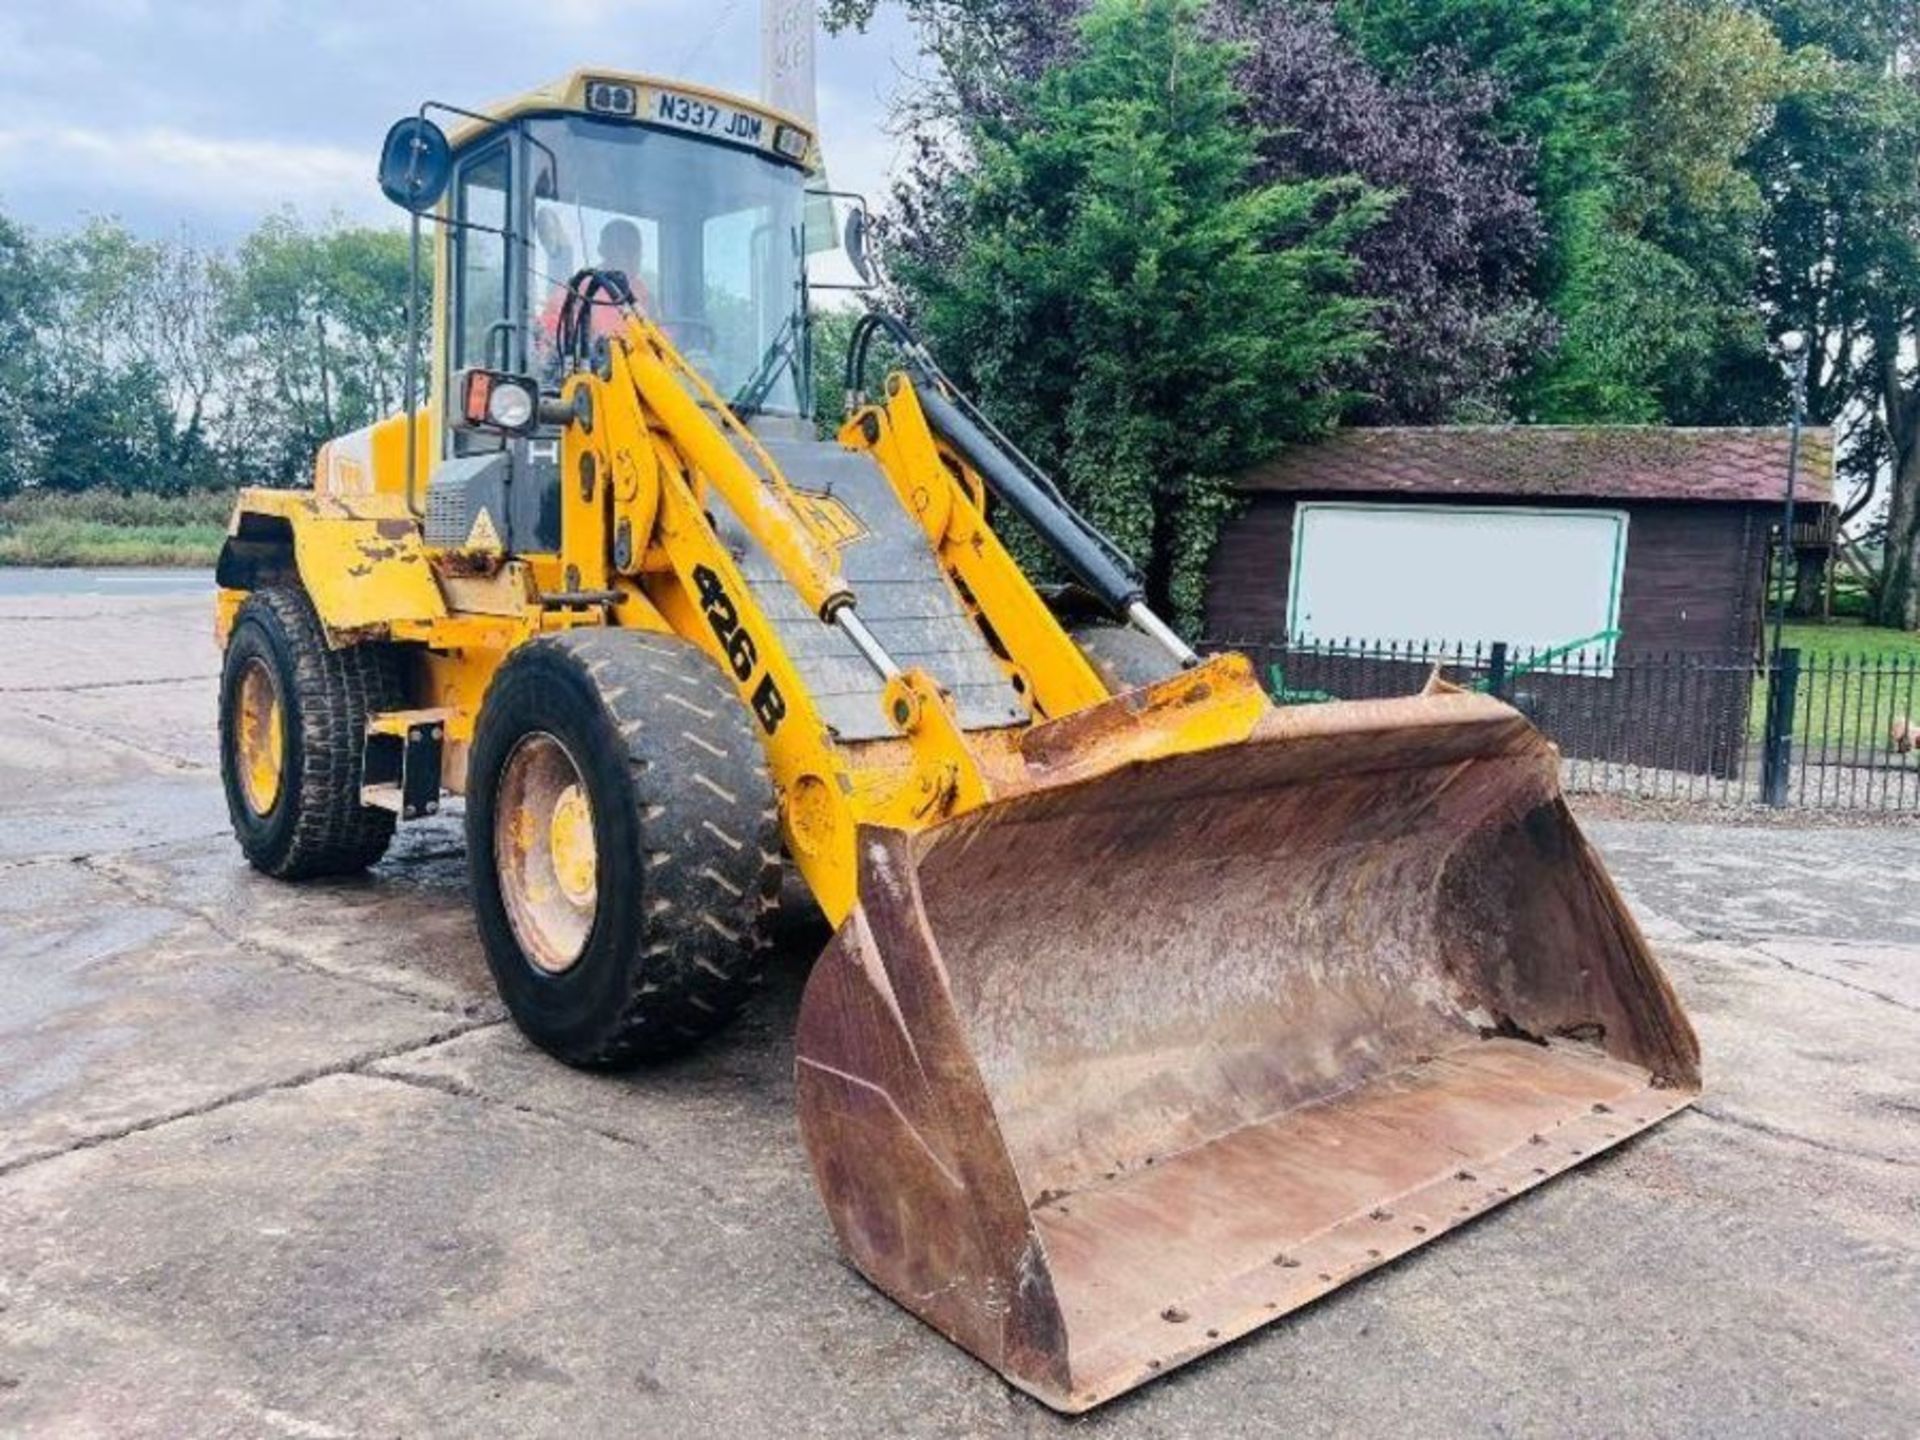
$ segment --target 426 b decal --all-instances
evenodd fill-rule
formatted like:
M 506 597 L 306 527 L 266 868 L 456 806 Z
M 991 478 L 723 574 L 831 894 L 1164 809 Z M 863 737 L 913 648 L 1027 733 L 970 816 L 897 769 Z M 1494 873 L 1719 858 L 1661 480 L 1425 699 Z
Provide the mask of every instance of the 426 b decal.
M 736 678 L 743 686 L 751 683 L 760 662 L 758 645 L 740 620 L 737 606 L 719 576 L 706 565 L 694 567 L 693 579 L 701 606 Z M 749 691 L 749 704 L 766 733 L 773 734 L 787 713 L 786 703 L 771 675 L 763 673 Z

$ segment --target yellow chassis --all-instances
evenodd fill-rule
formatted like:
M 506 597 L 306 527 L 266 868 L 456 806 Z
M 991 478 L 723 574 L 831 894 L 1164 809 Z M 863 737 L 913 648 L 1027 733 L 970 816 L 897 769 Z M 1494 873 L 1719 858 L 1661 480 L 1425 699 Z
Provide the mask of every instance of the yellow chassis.
M 862 824 L 918 831 L 1008 793 L 1090 777 L 1130 761 L 1241 740 L 1269 705 L 1244 660 L 1225 656 L 1117 703 L 985 521 L 982 482 L 935 438 L 908 377 L 890 377 L 886 402 L 857 412 L 839 434 L 843 446 L 872 454 L 977 619 L 998 638 L 1002 665 L 1032 715 L 1027 727 L 965 733 L 935 679 L 911 668 L 888 682 L 882 702 L 898 738 L 847 745 L 833 739 L 755 595 L 706 518 L 705 494 L 717 490 L 817 615 L 857 603 L 840 576 L 831 521 L 794 494 L 772 461 L 652 323 L 634 315 L 599 369 L 571 376 L 563 398 L 592 423 L 569 422 L 561 439 L 561 551 L 521 556 L 428 549 L 404 488 L 402 419 L 374 450 L 372 485 L 357 493 L 242 491 L 221 563 L 216 626 L 222 645 L 246 590 L 292 572 L 307 590 L 334 646 L 380 640 L 415 649 L 413 705 L 446 712 L 445 788 L 462 792 L 467 752 L 492 674 L 515 647 L 551 630 L 601 624 L 678 634 L 712 655 L 758 720 L 790 854 L 836 926 L 856 903 L 856 838 Z

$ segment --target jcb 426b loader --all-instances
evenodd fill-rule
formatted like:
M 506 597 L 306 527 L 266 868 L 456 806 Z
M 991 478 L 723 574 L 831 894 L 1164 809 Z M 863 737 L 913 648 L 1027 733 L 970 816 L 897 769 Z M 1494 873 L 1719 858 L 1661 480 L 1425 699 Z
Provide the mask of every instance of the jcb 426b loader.
M 1671 990 L 1559 795 L 1555 751 L 1506 705 L 1439 687 L 1406 699 L 1275 709 L 1241 656 L 1197 657 L 1150 614 L 1129 569 L 919 353 L 826 444 L 809 425 L 804 211 L 814 140 L 794 119 L 687 85 L 606 72 L 576 75 L 444 130 L 419 115 L 394 127 L 381 162 L 387 193 L 436 226 L 434 344 L 426 402 L 322 449 L 311 492 L 246 491 L 219 562 L 223 762 L 234 826 L 253 865 L 286 879 L 358 870 L 379 857 L 397 822 L 463 794 L 473 900 L 493 975 L 520 1029 L 569 1064 L 612 1067 L 683 1049 L 726 1022 L 755 984 L 784 859 L 796 867 L 838 933 L 812 970 L 797 1024 L 800 1129 L 830 1218 L 852 1263 L 901 1304 L 1055 1408 L 1089 1407 L 1309 1301 L 1659 1120 L 1697 1093 L 1698 1048 Z M 999 515 L 1018 515 L 1108 609 L 1108 625 L 1066 628 L 995 536 Z

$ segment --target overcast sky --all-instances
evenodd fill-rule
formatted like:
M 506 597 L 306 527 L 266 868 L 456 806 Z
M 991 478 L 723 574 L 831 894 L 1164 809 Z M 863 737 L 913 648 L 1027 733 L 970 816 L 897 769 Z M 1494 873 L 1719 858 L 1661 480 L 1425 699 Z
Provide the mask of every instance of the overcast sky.
M 149 236 L 185 228 L 203 243 L 228 244 L 267 212 L 289 206 L 312 221 L 337 213 L 356 220 L 399 223 L 373 182 L 378 146 L 389 122 L 427 97 L 473 106 L 527 89 L 578 67 L 602 65 L 689 79 L 752 95 L 758 88 L 758 0 L 0 0 L 0 210 L 41 230 L 65 229 L 92 215 L 114 215 Z M 884 130 L 888 96 L 919 61 L 908 26 L 888 9 L 867 36 L 823 37 L 819 43 L 820 124 L 834 184 L 879 197 L 899 146 Z

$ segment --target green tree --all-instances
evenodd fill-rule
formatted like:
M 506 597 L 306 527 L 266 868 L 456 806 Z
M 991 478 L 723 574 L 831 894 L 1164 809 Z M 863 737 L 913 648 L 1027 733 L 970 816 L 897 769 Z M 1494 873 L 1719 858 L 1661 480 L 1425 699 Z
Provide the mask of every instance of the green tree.
M 836 433 L 844 418 L 845 402 L 844 374 L 852 330 L 860 312 L 849 307 L 815 307 L 810 314 L 809 337 L 809 354 L 813 399 L 813 421 L 821 437 L 830 437 Z
M 1612 220 L 1614 233 L 1655 252 L 1622 294 L 1639 307 L 1665 305 L 1676 327 L 1645 348 L 1660 358 L 1645 380 L 1662 419 L 1685 424 L 1752 424 L 1778 418 L 1785 400 L 1756 294 L 1765 203 L 1748 165 L 1754 147 L 1771 129 L 1800 68 L 1762 15 L 1726 0 L 1638 0 L 1630 9 L 1626 38 L 1617 61 L 1631 99 Z
M 165 492 L 248 483 L 303 483 L 319 443 L 398 409 L 404 391 L 406 243 L 394 232 L 337 226 L 310 232 L 285 219 L 269 219 L 230 257 L 196 246 L 186 236 L 144 240 L 113 220 L 96 220 L 67 235 L 42 240 L 0 217 L 0 494 L 31 487 Z
M 1609 65 L 1626 42 L 1629 16 L 1626 0 L 1340 0 L 1336 8 L 1342 24 L 1380 68 L 1393 75 L 1406 75 L 1437 53 L 1450 53 L 1497 80 L 1507 95 L 1498 117 L 1507 131 L 1533 139 L 1539 145 L 1539 179 L 1543 205 L 1555 225 L 1587 192 L 1614 184 L 1631 105 L 1627 87 Z
M 344 227 L 311 232 L 289 217 L 271 217 L 239 247 L 223 301 L 221 325 L 235 349 L 232 382 L 235 444 L 246 446 L 251 471 L 265 483 L 298 484 L 310 475 L 315 451 L 325 441 L 397 410 L 403 402 L 406 358 L 404 324 L 408 267 L 406 238 L 400 232 Z
M 37 479 L 42 440 L 36 421 L 36 407 L 46 363 L 40 337 L 49 311 L 45 272 L 30 235 L 11 221 L 0 216 L 0 496 L 12 493 Z
M 1070 497 L 1130 553 L 1145 560 L 1150 593 L 1189 625 L 1199 620 L 1205 563 L 1232 504 L 1228 477 L 1290 440 L 1329 426 L 1343 401 L 1328 377 L 1369 345 L 1366 305 L 1347 294 L 1350 241 L 1381 212 L 1381 200 L 1348 181 L 1251 185 L 1258 149 L 1231 81 L 1238 50 L 1203 36 L 1192 0 L 1100 0 L 1085 18 L 1081 54 L 1046 74 L 1006 119 L 977 121 L 967 147 L 972 165 L 950 173 L 955 251 L 943 264 L 913 259 L 899 276 L 937 352 L 955 361 L 988 410 L 1059 476 Z
M 1783 106 L 1780 121 L 1757 152 L 1754 169 L 1767 202 L 1761 297 L 1778 330 L 1799 329 L 1810 335 L 1809 408 L 1814 419 L 1842 425 L 1849 476 L 1856 486 L 1856 513 L 1885 498 L 1885 568 L 1875 600 L 1875 617 L 1883 623 L 1920 628 L 1920 75 L 1916 74 L 1917 21 L 1911 6 L 1863 0 L 1858 6 L 1782 5 L 1773 8 L 1783 34 L 1808 46 L 1818 59 Z
M 1754 294 L 1764 203 L 1743 162 L 1792 82 L 1794 63 L 1765 18 L 1732 0 L 1343 0 L 1339 14 L 1370 55 L 1391 71 L 1403 71 L 1447 51 L 1496 78 L 1507 92 L 1498 122 L 1538 144 L 1541 202 L 1553 233 L 1543 290 L 1563 332 L 1523 387 L 1521 408 L 1533 419 L 1570 422 L 1750 423 L 1777 412 L 1781 396 Z
M 221 459 L 210 430 L 224 371 L 213 321 L 217 280 L 210 257 L 183 241 L 142 242 L 114 220 L 94 220 L 77 232 L 45 243 L 39 261 L 43 303 L 38 328 L 40 358 L 32 408 L 40 440 L 33 483 L 65 491 L 107 485 L 126 490 L 177 491 L 221 482 Z

